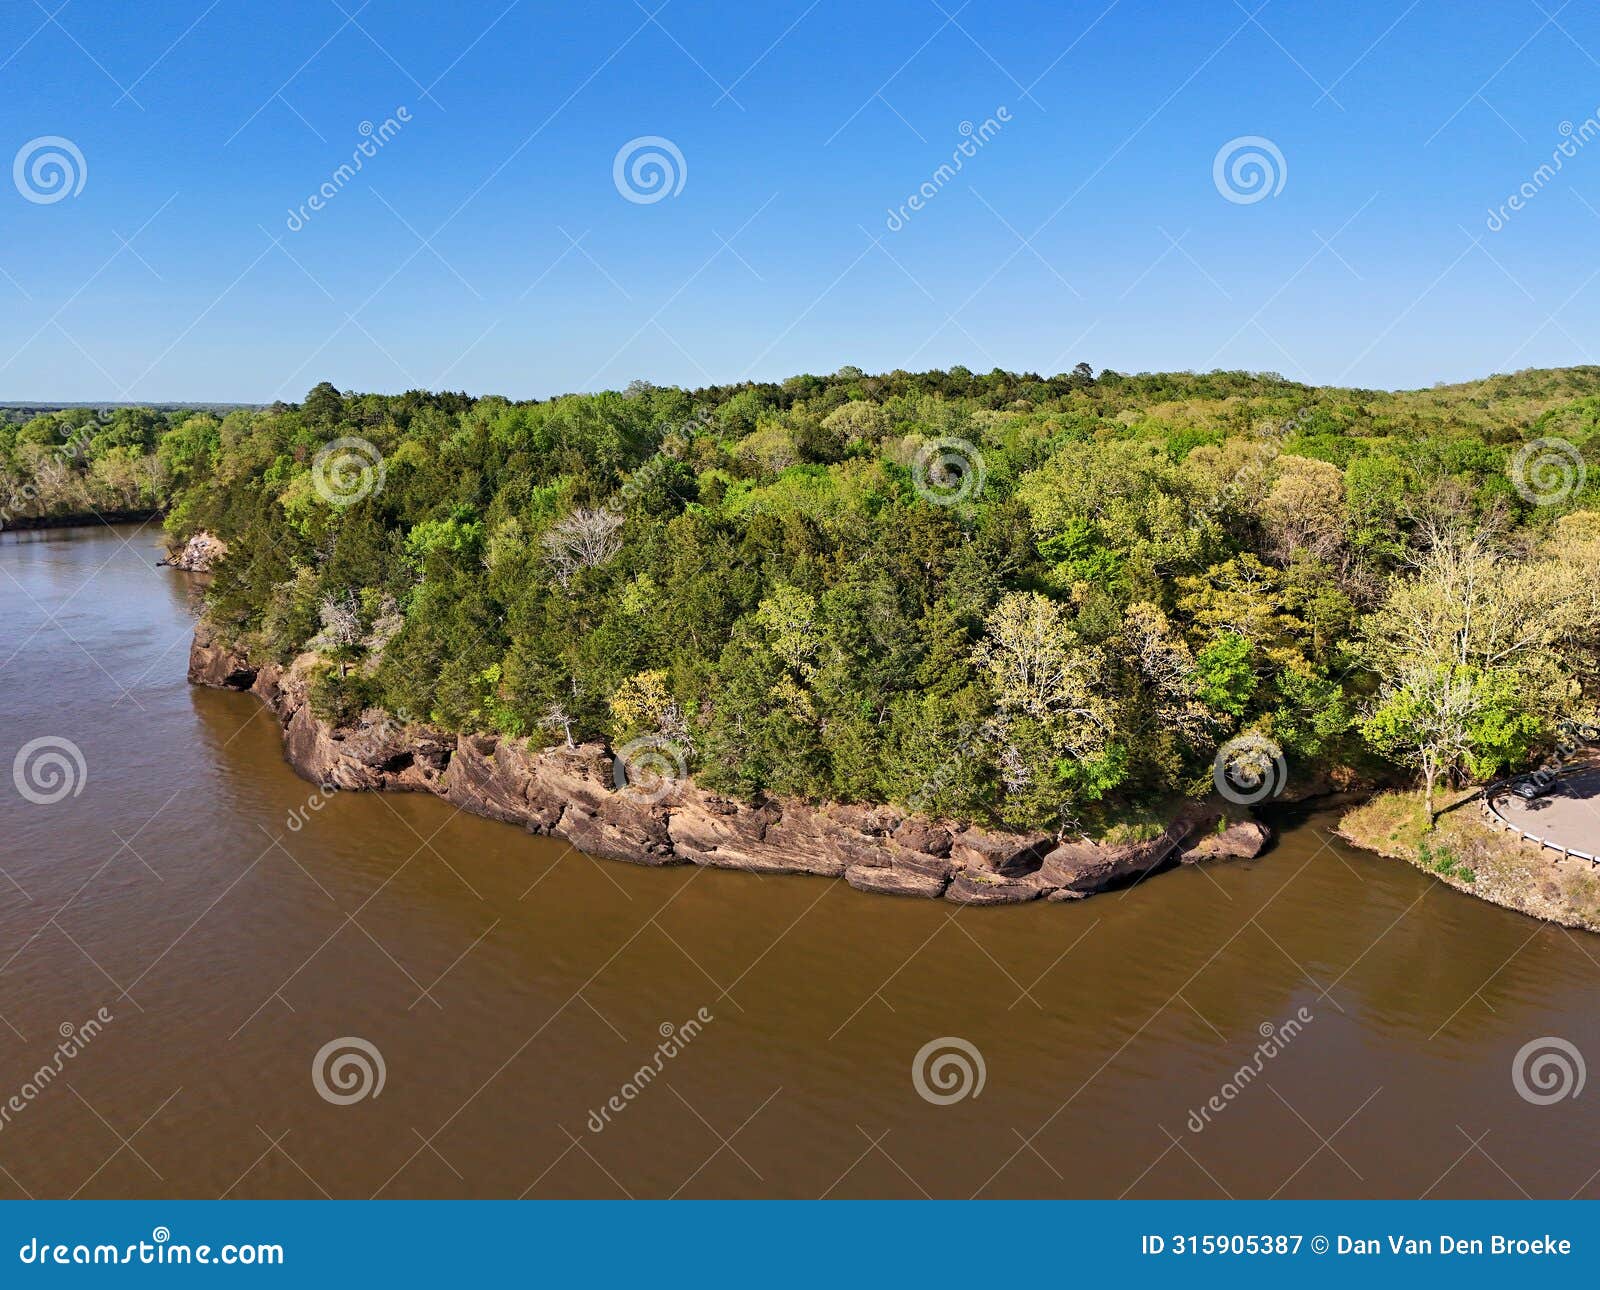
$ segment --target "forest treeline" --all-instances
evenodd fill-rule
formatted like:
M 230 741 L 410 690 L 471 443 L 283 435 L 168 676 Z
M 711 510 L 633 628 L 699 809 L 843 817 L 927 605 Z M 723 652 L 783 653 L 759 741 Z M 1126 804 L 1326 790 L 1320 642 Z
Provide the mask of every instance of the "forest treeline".
M 1398 393 L 1309 387 L 1274 376 L 1231 372 L 1127 375 L 1081 367 L 1055 378 L 965 371 L 816 376 L 691 391 L 651 386 L 532 402 L 415 391 L 397 396 L 347 394 L 321 384 L 301 403 L 227 413 L 69 410 L 0 429 L 0 503 L 20 497 L 37 512 L 161 505 L 173 539 L 208 530 L 229 545 L 208 598 L 214 628 L 261 659 L 320 655 L 314 703 L 335 721 L 378 707 L 452 728 L 668 748 L 705 786 L 731 793 L 892 802 L 933 815 L 1052 829 L 1102 829 L 1212 788 L 1220 750 L 1267 747 L 1303 783 L 1331 768 L 1405 767 L 1431 786 L 1519 767 L 1558 743 L 1562 721 L 1594 712 L 1600 669 L 1600 367 L 1524 372 L 1465 385 Z

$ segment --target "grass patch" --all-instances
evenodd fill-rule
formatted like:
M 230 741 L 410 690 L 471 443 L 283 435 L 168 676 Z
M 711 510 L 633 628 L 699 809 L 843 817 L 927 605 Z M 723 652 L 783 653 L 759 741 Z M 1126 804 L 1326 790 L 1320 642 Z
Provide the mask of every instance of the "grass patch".
M 1361 848 L 1404 861 L 1452 886 L 1508 908 L 1567 925 L 1600 931 L 1600 873 L 1587 861 L 1566 860 L 1518 840 L 1514 834 L 1494 829 L 1483 817 L 1474 788 L 1439 798 L 1445 809 L 1432 830 L 1427 829 L 1421 791 L 1383 793 L 1348 811 L 1340 820 L 1339 835 Z

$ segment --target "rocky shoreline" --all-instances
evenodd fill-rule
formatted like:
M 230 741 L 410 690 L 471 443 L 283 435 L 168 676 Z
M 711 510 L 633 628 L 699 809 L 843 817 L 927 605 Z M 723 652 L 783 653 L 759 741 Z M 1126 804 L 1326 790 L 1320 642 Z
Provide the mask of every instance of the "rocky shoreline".
M 217 642 L 203 623 L 196 628 L 187 671 L 191 684 L 251 692 L 273 712 L 280 725 L 287 761 L 305 779 L 340 790 L 432 792 L 464 810 L 565 841 L 590 855 L 644 865 L 696 864 L 761 873 L 805 874 L 841 878 L 859 891 L 936 898 L 973 906 L 1075 900 L 1136 881 L 1148 873 L 1178 863 L 1257 856 L 1271 838 L 1267 827 L 1252 820 L 1227 820 L 1220 803 L 1188 802 L 1156 839 L 1120 845 L 981 829 L 927 820 L 889 807 L 776 800 L 750 803 L 708 792 L 685 780 L 647 798 L 616 786 L 612 754 L 600 743 L 539 749 L 522 740 L 479 734 L 458 734 L 398 723 L 386 713 L 371 709 L 352 727 L 336 729 L 314 715 L 308 702 L 310 656 L 288 667 L 255 664 Z

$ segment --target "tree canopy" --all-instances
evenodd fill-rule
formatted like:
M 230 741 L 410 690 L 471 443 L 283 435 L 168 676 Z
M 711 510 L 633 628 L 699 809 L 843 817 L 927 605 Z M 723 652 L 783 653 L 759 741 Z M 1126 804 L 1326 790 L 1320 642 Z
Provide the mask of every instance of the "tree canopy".
M 690 391 L 652 386 L 531 402 L 417 391 L 379 397 L 318 385 L 302 403 L 226 413 L 66 410 L 0 429 L 0 494 L 28 487 L 57 510 L 95 509 L 108 499 L 164 506 L 175 539 L 206 529 L 229 544 L 208 607 L 216 629 L 262 659 L 322 656 L 316 702 L 336 720 L 376 705 L 445 726 L 535 739 L 670 739 L 701 783 L 726 792 L 894 802 L 934 814 L 1058 830 L 1113 818 L 1143 801 L 1209 790 L 1217 751 L 1244 734 L 1271 740 L 1296 775 L 1379 762 L 1466 777 L 1522 764 L 1573 709 L 1592 709 L 1600 679 L 1600 368 L 1518 373 L 1464 386 L 1398 393 L 1307 387 L 1267 373 L 1123 374 L 1080 366 L 1065 375 L 858 372 Z M 1567 488 L 1521 474 L 1531 445 L 1569 444 Z

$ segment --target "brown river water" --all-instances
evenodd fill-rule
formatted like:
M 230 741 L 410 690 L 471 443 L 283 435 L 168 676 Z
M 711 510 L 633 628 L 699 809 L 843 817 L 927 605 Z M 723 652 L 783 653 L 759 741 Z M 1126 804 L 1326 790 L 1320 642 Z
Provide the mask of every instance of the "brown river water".
M 1600 1098 L 1595 1090 L 1539 1106 L 1519 1094 L 1512 1067 L 1524 1044 L 1549 1036 L 1600 1057 L 1600 938 L 1546 926 L 1452 892 L 1410 867 L 1355 851 L 1330 837 L 1331 813 L 1286 820 L 1277 845 L 1258 861 L 1176 870 L 1077 904 L 976 909 L 857 893 L 840 881 L 603 863 L 423 796 L 342 794 L 323 801 L 283 763 L 275 723 L 250 695 L 192 689 L 184 681 L 193 589 L 187 576 L 158 568 L 154 529 L 104 527 L 0 537 L 0 775 L 0 934 L 0 1196 L 367 1197 L 1034 1197 L 1563 1197 L 1600 1191 Z M 920 1049 L 938 1039 L 974 1074 L 936 1063 L 920 1094 L 912 1070 Z M 316 1067 L 317 1054 L 339 1039 L 355 1060 Z

